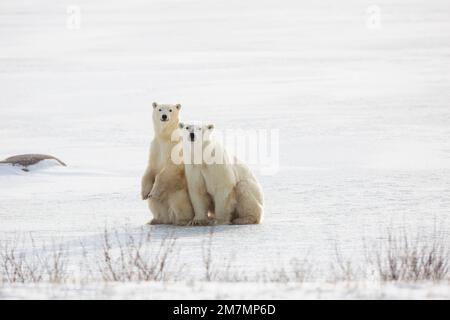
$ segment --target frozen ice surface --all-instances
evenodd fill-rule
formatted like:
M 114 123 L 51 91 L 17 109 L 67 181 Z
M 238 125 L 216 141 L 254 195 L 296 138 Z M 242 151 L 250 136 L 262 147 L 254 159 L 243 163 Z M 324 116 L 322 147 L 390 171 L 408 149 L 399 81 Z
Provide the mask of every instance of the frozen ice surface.
M 146 164 L 148 146 L 152 136 L 151 102 L 182 103 L 182 120 L 215 122 L 216 128 L 276 128 L 280 130 L 280 171 L 272 176 L 258 176 L 265 192 L 265 223 L 257 226 L 229 226 L 217 228 L 214 239 L 217 255 L 235 255 L 235 268 L 260 269 L 307 254 L 321 266 L 328 266 L 337 244 L 348 256 L 358 256 L 362 249 L 361 240 L 377 241 L 386 237 L 385 229 L 418 231 L 427 239 L 436 224 L 448 234 L 450 209 L 450 11 L 447 0 L 417 1 L 376 1 L 381 11 L 379 29 L 366 27 L 368 1 L 207 1 L 138 0 L 122 1 L 76 1 L 81 10 L 81 29 L 71 30 L 66 27 L 68 1 L 25 1 L 3 0 L 1 5 L 0 36 L 0 158 L 23 153 L 48 153 L 65 160 L 69 167 L 51 167 L 24 173 L 0 166 L 0 240 L 8 241 L 20 234 L 32 234 L 36 242 L 59 241 L 70 244 L 75 252 L 80 242 L 97 242 L 105 227 L 139 229 L 150 217 L 146 204 L 139 198 L 140 178 Z M 208 232 L 208 228 L 181 228 L 169 226 L 152 226 L 147 228 L 158 238 L 174 231 L 182 258 L 194 275 L 201 267 L 201 246 Z

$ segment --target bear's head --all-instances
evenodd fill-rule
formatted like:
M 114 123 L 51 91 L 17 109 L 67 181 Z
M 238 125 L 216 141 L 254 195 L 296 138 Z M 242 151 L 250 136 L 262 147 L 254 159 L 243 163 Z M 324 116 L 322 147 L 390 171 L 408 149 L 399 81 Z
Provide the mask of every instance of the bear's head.
M 168 127 L 177 126 L 179 121 L 179 112 L 181 108 L 181 104 L 159 104 L 154 101 L 152 105 L 153 107 L 153 120 L 155 128 L 159 128 L 163 130 Z
M 184 141 L 187 141 L 193 143 L 197 141 L 198 142 L 205 142 L 210 141 L 212 132 L 213 132 L 214 126 L 213 124 L 203 125 L 189 124 L 181 123 L 180 122 L 179 127 L 182 131 L 182 136 Z

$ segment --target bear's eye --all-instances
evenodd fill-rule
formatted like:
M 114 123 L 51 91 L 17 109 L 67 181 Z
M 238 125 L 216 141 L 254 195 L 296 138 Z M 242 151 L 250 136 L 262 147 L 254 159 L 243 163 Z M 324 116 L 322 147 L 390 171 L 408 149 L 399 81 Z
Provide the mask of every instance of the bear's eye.
M 163 109 L 159 109 L 160 113 L 162 110 Z
M 169 109 L 169 112 L 172 112 L 172 109 Z
M 189 130 L 189 127 L 186 127 L 186 130 Z

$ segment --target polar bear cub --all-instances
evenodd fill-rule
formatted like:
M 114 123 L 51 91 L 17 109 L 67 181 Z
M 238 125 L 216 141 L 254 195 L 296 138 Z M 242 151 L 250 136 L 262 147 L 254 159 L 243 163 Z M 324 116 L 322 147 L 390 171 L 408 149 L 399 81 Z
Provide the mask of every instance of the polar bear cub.
M 213 211 L 217 224 L 257 224 L 263 221 L 263 194 L 262 189 L 254 176 L 246 165 L 240 162 L 234 157 L 230 157 L 221 145 L 211 137 L 214 127 L 213 125 L 206 125 L 202 126 L 191 124 L 180 123 L 179 127 L 182 131 L 185 172 L 190 197 L 195 213 L 194 224 L 206 224 L 208 220 L 208 213 Z

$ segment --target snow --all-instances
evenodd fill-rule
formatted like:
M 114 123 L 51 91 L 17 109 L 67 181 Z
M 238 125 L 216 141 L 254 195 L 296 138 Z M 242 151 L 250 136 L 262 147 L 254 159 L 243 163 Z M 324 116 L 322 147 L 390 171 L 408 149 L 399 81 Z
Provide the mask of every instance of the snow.
M 448 285 L 438 285 L 431 283 L 408 284 L 400 283 L 382 285 L 371 283 L 306 283 L 302 284 L 244 283 L 226 283 L 204 282 L 187 283 L 183 282 L 172 283 L 160 282 L 152 282 L 148 283 L 118 283 L 78 285 L 71 284 L 61 285 L 17 285 L 0 288 L 0 299 L 140 299 L 159 300 L 174 299 L 181 300 L 204 299 L 263 300 L 286 299 L 421 299 L 448 299 L 450 292 Z
M 266 199 L 264 224 L 256 226 L 228 226 L 215 228 L 214 246 L 217 259 L 233 257 L 233 266 L 238 270 L 264 270 L 308 255 L 325 275 L 337 245 L 345 256 L 356 260 L 364 254 L 363 241 L 374 242 L 385 240 L 387 228 L 421 234 L 427 242 L 436 225 L 449 234 L 450 182 L 450 11 L 446 0 L 416 1 L 376 1 L 381 13 L 381 28 L 372 29 L 366 26 L 369 1 L 347 0 L 338 4 L 334 1 L 212 1 L 185 0 L 76 1 L 82 13 L 80 29 L 66 28 L 67 17 L 66 8 L 74 1 L 25 1 L 3 0 L 1 6 L 0 35 L 0 159 L 17 154 L 42 153 L 54 155 L 66 163 L 69 167 L 47 166 L 26 172 L 0 164 L 0 241 L 11 241 L 19 235 L 31 235 L 36 243 L 56 242 L 67 246 L 69 254 L 79 255 L 80 243 L 92 244 L 94 251 L 101 247 L 101 236 L 105 228 L 129 228 L 135 234 L 151 232 L 154 238 L 176 237 L 180 258 L 187 266 L 186 277 L 202 278 L 202 246 L 210 229 L 166 226 L 143 226 L 150 218 L 146 203 L 140 200 L 140 177 L 145 167 L 149 142 L 152 136 L 151 102 L 182 103 L 182 120 L 213 122 L 217 128 L 280 129 L 279 171 L 272 175 L 257 175 L 263 187 Z M 5 297 L 52 296 L 40 292 L 41 287 L 16 286 L 0 289 Z M 111 284 L 104 289 L 112 295 L 121 290 L 135 292 L 133 285 Z M 180 291 L 167 291 L 167 297 L 182 295 L 190 287 L 180 284 Z M 228 285 L 220 283 L 204 295 L 215 295 Z M 80 291 L 55 289 L 74 298 Z M 147 289 L 137 290 L 135 297 L 146 297 Z M 420 295 L 434 288 L 423 284 Z M 242 284 L 251 292 L 260 288 Z M 373 296 L 382 297 L 384 288 Z M 406 291 L 398 289 L 391 297 Z M 230 290 L 237 296 L 241 290 Z

